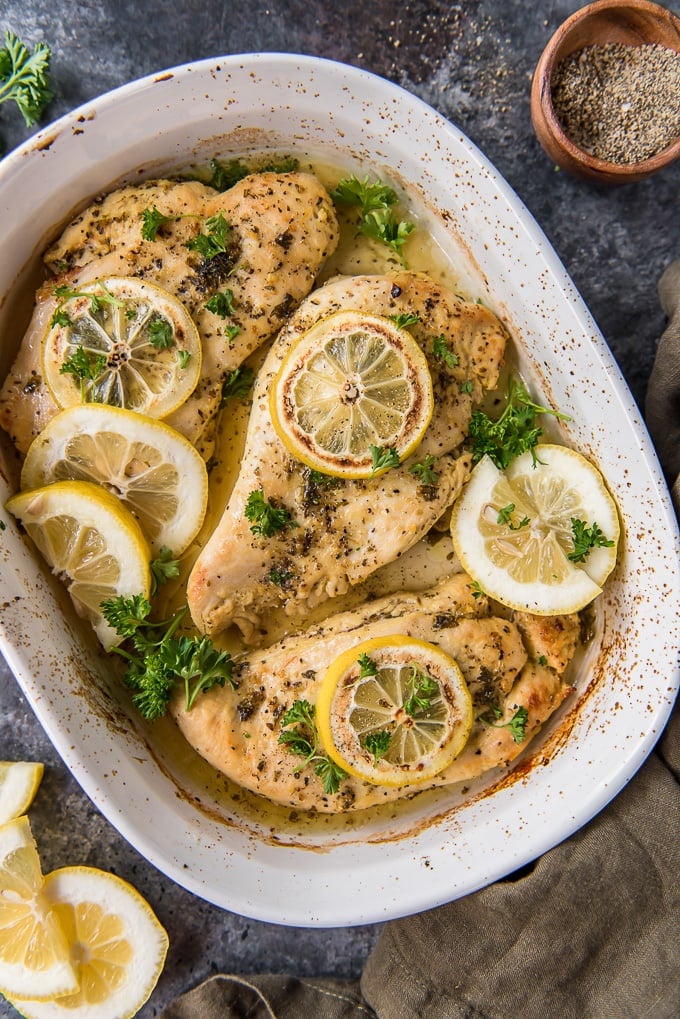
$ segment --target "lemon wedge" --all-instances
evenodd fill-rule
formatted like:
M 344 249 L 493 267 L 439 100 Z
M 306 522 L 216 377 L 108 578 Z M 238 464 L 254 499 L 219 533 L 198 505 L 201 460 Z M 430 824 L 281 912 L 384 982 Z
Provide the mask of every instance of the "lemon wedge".
M 456 662 L 435 645 L 402 635 L 371 638 L 340 654 L 326 672 L 318 696 L 315 715 L 320 737 L 327 753 L 345 771 L 372 784 L 394 787 L 416 784 L 431 779 L 447 767 L 462 750 L 468 740 L 473 720 L 472 702 L 468 687 Z
M 297 340 L 285 357 L 270 390 L 270 410 L 273 424 L 281 440 L 293 457 L 324 474 L 347 478 L 367 478 L 388 468 L 375 469 L 371 447 L 393 451 L 400 462 L 412 453 L 421 441 L 432 417 L 434 402 L 431 376 L 425 355 L 414 338 L 391 319 L 352 311 L 334 313 L 320 320 Z
M 79 985 L 77 990 L 49 1001 L 8 997 L 27 1019 L 113 1019 L 128 1019 L 136 1015 L 155 987 L 163 967 L 168 947 L 167 934 L 144 898 L 129 884 L 115 875 L 95 868 L 75 866 L 54 871 L 45 878 L 44 897 L 64 933 Z
M 89 482 L 62 481 L 17 494 L 6 503 L 7 510 L 17 517 L 53 571 L 66 585 L 78 614 L 90 621 L 105 650 L 123 640 L 103 617 L 100 606 L 104 600 L 118 596 L 129 597 L 140 594 L 148 598 L 150 589 L 149 547 L 137 522 L 119 500 L 99 486 Z
M 36 999 L 47 999 L 60 995 L 74 993 L 78 988 L 78 980 L 71 963 L 71 956 L 67 939 L 44 894 L 44 882 L 38 853 L 28 819 L 22 816 L 0 827 L 0 991 L 9 998 L 30 996 Z
M 35 796 L 44 772 L 44 765 L 39 762 L 10 762 L 0 761 L 0 826 L 26 813 Z
M 51 419 L 29 448 L 21 474 L 21 489 L 35 488 L 59 480 L 77 480 L 97 483 L 119 498 L 140 524 L 154 555 L 165 545 L 177 558 L 185 551 L 200 529 L 206 512 L 208 496 L 208 477 L 204 460 L 186 438 L 164 423 L 134 412 L 97 404 L 87 404 L 68 408 Z
M 598 469 L 581 454 L 562 445 L 543 444 L 535 447 L 535 462 L 530 451 L 516 458 L 503 473 L 486 457 L 476 466 L 453 510 L 451 524 L 453 543 L 462 566 L 489 596 L 509 607 L 541 615 L 554 615 L 578 611 L 600 594 L 602 586 L 616 564 L 620 527 L 616 506 Z M 592 541 L 591 548 L 579 545 L 579 531 Z
M 152 283 L 133 277 L 109 277 L 67 291 L 57 308 L 42 343 L 42 370 L 45 381 L 56 403 L 63 408 L 86 402 L 94 402 L 125 408 L 157 418 L 165 417 L 184 403 L 196 387 L 201 371 L 202 349 L 198 330 L 184 305 L 174 295 Z

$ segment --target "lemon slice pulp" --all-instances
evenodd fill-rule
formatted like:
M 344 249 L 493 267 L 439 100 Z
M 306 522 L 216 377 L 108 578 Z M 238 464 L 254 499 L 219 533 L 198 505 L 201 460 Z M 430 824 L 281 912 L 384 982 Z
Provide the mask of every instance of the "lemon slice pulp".
M 83 285 L 60 303 L 42 343 L 42 364 L 43 376 L 57 404 L 63 408 L 86 402 L 96 402 L 129 409 L 157 418 L 165 417 L 185 402 L 194 389 L 200 376 L 202 348 L 197 328 L 181 301 L 155 284 L 132 277 L 111 277 Z
M 546 444 L 535 446 L 536 463 L 529 451 L 514 460 L 505 472 L 500 472 L 487 456 L 476 466 L 452 513 L 451 534 L 461 565 L 489 596 L 508 606 L 541 615 L 554 615 L 578 611 L 597 597 L 616 562 L 620 528 L 616 506 L 598 469 L 579 453 L 564 446 Z M 579 562 L 573 521 L 581 521 L 590 532 L 596 524 L 603 543 L 589 550 Z
M 55 871 L 45 878 L 44 896 L 65 934 L 80 989 L 51 1001 L 21 1000 L 14 1002 L 27 1019 L 57 1019 L 62 1016 L 74 1019 L 127 1019 L 136 1015 L 155 987 L 163 967 L 168 947 L 168 936 L 148 904 L 132 886 L 113 874 L 90 867 L 74 866 Z
M 59 995 L 72 993 L 78 989 L 78 981 L 71 964 L 68 942 L 44 895 L 44 882 L 37 850 L 27 817 L 22 816 L 0 827 L 0 991 L 7 996 L 47 999 Z
M 166 424 L 130 411 L 94 404 L 86 404 L 66 409 L 51 419 L 29 448 L 22 471 L 21 484 L 23 489 L 35 488 L 59 480 L 77 480 L 97 483 L 119 498 L 139 522 L 154 555 L 165 545 L 177 558 L 184 552 L 200 529 L 206 512 L 208 493 L 208 479 L 205 462 L 188 440 Z
M 20 493 L 7 501 L 7 510 L 18 518 L 53 571 L 66 585 L 78 614 L 90 621 L 105 650 L 123 640 L 102 616 L 101 601 L 119 596 L 128 597 L 141 594 L 148 598 L 150 589 L 149 548 L 138 524 L 120 501 L 99 486 L 89 482 L 63 481 Z
M 434 405 L 432 383 L 426 357 L 414 338 L 390 319 L 352 311 L 334 313 L 318 321 L 295 343 L 285 357 L 270 390 L 270 408 L 273 424 L 284 445 L 296 459 L 326 474 L 348 478 L 366 478 L 375 473 L 371 446 L 394 450 L 401 461 L 413 452 L 421 440 L 431 419 Z
M 26 762 L 22 761 L 12 762 L 0 761 L 0 825 L 20 816 L 27 811 L 35 796 L 44 772 L 44 765 L 39 762 Z
M 456 662 L 435 645 L 402 635 L 371 638 L 343 653 L 330 665 L 323 680 L 316 706 L 316 717 L 319 733 L 327 753 L 345 771 L 372 784 L 396 787 L 423 782 L 436 776 L 461 752 L 469 737 L 473 719 L 472 703 L 468 687 Z

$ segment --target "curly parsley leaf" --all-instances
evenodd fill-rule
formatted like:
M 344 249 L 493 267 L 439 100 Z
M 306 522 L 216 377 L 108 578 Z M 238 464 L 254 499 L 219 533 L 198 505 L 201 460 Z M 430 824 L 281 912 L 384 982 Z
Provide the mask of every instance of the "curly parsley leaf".
M 150 561 L 150 567 L 152 583 L 151 595 L 155 595 L 159 587 L 166 583 L 169 580 L 179 577 L 179 561 L 173 558 L 173 553 L 167 546 L 163 545 L 159 551 L 159 556 Z
M 432 338 L 432 354 L 435 359 L 443 362 L 448 368 L 452 369 L 458 366 L 459 362 L 459 358 L 449 347 L 445 336 L 441 334 Z
M 264 491 L 261 489 L 250 492 L 245 509 L 245 517 L 252 522 L 250 530 L 253 534 L 265 537 L 270 537 L 289 526 L 297 526 L 291 518 L 289 511 L 283 507 L 278 507 L 264 497 Z
M 378 671 L 377 663 L 367 653 L 363 653 L 358 657 L 357 661 L 360 667 L 359 679 L 377 675 Z
M 361 741 L 364 748 L 373 755 L 374 763 L 376 765 L 381 758 L 385 756 L 389 749 L 391 741 L 391 735 L 389 731 L 384 730 L 368 733 Z
M 354 175 L 340 181 L 331 192 L 331 196 L 335 202 L 360 208 L 359 233 L 382 242 L 391 247 L 403 262 L 402 248 L 407 238 L 414 229 L 414 224 L 408 221 L 397 219 L 393 207 L 398 201 L 397 194 L 392 188 L 377 181 L 370 182 L 368 175 L 361 181 Z
M 499 418 L 495 422 L 482 411 L 476 411 L 472 416 L 469 428 L 469 437 L 472 442 L 473 463 L 477 463 L 487 454 L 497 467 L 502 470 L 506 469 L 514 458 L 528 451 L 532 453 L 533 461 L 537 462 L 534 450 L 543 431 L 536 423 L 536 415 L 541 414 L 548 414 L 560 420 L 569 420 L 565 414 L 539 405 L 532 401 L 524 386 L 514 380 L 510 384 L 507 405 Z
M 516 508 L 514 503 L 510 503 L 500 509 L 497 515 L 497 524 L 508 526 L 510 530 L 518 530 L 530 524 L 530 518 L 525 516 L 517 523 L 513 523 L 513 516 Z
M 125 302 L 115 296 L 101 283 L 96 291 L 81 291 L 65 284 L 55 286 L 53 293 L 59 302 L 50 322 L 50 327 L 53 328 L 57 325 L 66 326 L 73 326 L 72 320 L 64 310 L 64 306 L 72 299 L 81 297 L 90 299 L 90 311 L 93 315 L 100 311 L 103 305 L 110 305 L 116 307 L 123 307 Z
M 218 255 L 227 251 L 227 239 L 230 227 L 223 215 L 220 213 L 206 219 L 205 224 L 207 232 L 199 234 L 188 243 L 188 247 L 199 252 L 205 259 L 210 260 Z
M 174 342 L 172 325 L 168 320 L 157 314 L 149 321 L 147 328 L 147 333 L 150 343 L 157 349 L 167 349 L 172 346 Z
M 315 772 L 322 780 L 325 794 L 337 793 L 341 781 L 347 774 L 327 755 L 322 752 L 315 717 L 315 706 L 303 698 L 295 702 L 282 716 L 282 730 L 277 741 L 292 753 L 305 758 L 295 770 L 296 776 L 307 766 L 313 763 Z
M 439 473 L 432 468 L 436 459 L 434 455 L 428 454 L 423 461 L 412 465 L 409 469 L 409 473 L 413 474 L 420 482 L 423 486 L 433 487 L 437 485 L 439 480 Z
M 186 709 L 190 710 L 199 694 L 217 685 L 224 686 L 227 681 L 235 688 L 232 676 L 233 663 L 229 652 L 216 650 L 208 637 L 175 636 L 176 631 L 187 611 L 186 607 L 167 621 L 152 623 L 147 620 L 152 606 L 142 594 L 127 599 L 120 596 L 104 601 L 101 606 L 102 612 L 107 621 L 126 641 L 110 650 L 122 656 L 127 663 L 126 682 L 133 692 L 132 701 L 144 717 L 153 720 L 165 714 L 177 682 L 183 682 Z
M 205 308 L 220 317 L 225 319 L 235 313 L 234 294 L 230 288 L 223 291 L 217 291 L 205 304 Z
M 241 399 L 247 396 L 253 384 L 254 378 L 254 372 L 249 366 L 242 366 L 232 371 L 222 386 L 221 401 L 220 406 L 224 407 L 228 400 L 232 398 L 237 398 Z
M 141 236 L 144 240 L 151 241 L 155 241 L 158 231 L 166 224 L 175 221 L 177 217 L 170 215 L 163 215 L 155 205 L 151 208 L 146 208 L 141 212 L 142 224 Z
M 49 78 L 51 50 L 45 43 L 38 43 L 31 53 L 25 44 L 8 29 L 5 34 L 5 45 L 0 51 L 0 103 L 13 101 L 23 116 L 26 126 L 30 127 L 38 123 L 46 107 L 52 98 Z
M 86 383 L 96 381 L 104 371 L 107 365 L 107 359 L 105 355 L 96 354 L 85 349 L 82 345 L 78 345 L 73 354 L 63 362 L 59 370 L 61 374 L 70 374 L 79 382 L 81 400 L 86 403 L 87 395 L 87 388 Z
M 226 164 L 213 157 L 210 164 L 211 177 L 207 185 L 220 192 L 228 190 L 251 172 L 247 165 L 238 159 L 231 159 Z
M 396 326 L 401 329 L 405 329 L 412 325 L 417 324 L 420 320 L 420 316 L 416 313 L 403 312 L 399 314 L 387 316 L 396 324 Z
M 568 559 L 574 562 L 584 562 L 589 554 L 594 548 L 603 547 L 611 547 L 615 544 L 613 540 L 609 540 L 595 521 L 589 529 L 585 521 L 572 517 L 571 522 L 574 547 L 573 551 L 568 554 Z
M 528 710 L 521 705 L 516 711 L 512 718 L 507 723 L 501 723 L 495 722 L 490 719 L 488 714 L 480 716 L 480 721 L 487 726 L 499 728 L 507 728 L 510 732 L 515 743 L 520 743 L 524 741 L 526 737 L 526 727 L 528 720 Z M 502 717 L 502 712 L 496 707 L 492 707 L 492 711 L 493 717 L 497 719 Z
M 409 695 L 403 705 L 406 712 L 411 718 L 430 710 L 432 699 L 439 691 L 439 684 L 432 677 L 418 669 L 416 665 L 413 665 L 408 689 Z
M 372 210 L 365 214 L 359 227 L 359 232 L 368 237 L 380 241 L 393 249 L 403 262 L 403 254 L 402 249 L 408 237 L 412 233 L 414 226 L 413 222 L 397 220 L 392 209 Z
M 290 586 L 294 575 L 291 571 L 284 569 L 279 569 L 274 567 L 267 573 L 267 580 L 273 584 L 283 589 Z
M 354 175 L 339 181 L 338 185 L 330 192 L 333 200 L 342 204 L 357 206 L 361 208 L 362 213 L 393 206 L 398 200 L 397 194 L 392 188 L 377 181 L 371 182 L 367 174 L 362 181 Z
M 376 472 L 391 468 L 395 468 L 400 466 L 400 459 L 397 450 L 391 447 L 387 449 L 381 446 L 371 445 L 369 447 L 372 459 L 372 463 L 371 474 L 368 476 L 373 476 Z

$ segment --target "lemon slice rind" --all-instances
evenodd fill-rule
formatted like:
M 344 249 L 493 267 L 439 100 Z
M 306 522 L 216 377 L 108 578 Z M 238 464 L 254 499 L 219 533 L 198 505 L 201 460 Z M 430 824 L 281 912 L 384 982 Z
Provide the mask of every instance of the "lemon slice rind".
M 316 719 L 320 737 L 327 754 L 346 772 L 371 784 L 389 787 L 402 787 L 428 782 L 446 768 L 462 751 L 469 737 L 473 719 L 472 702 L 468 687 L 456 662 L 435 645 L 404 635 L 390 635 L 368 639 L 340 654 L 325 673 L 316 703 Z M 427 710 L 408 717 L 403 707 L 408 688 L 402 684 L 414 666 L 424 670 L 440 687 Z M 368 732 L 390 731 L 395 750 L 377 760 L 363 743 Z M 379 668 L 378 676 L 361 679 L 358 659 L 364 653 L 374 660 Z M 407 762 L 402 751 L 406 746 L 411 757 Z
M 90 867 L 76 866 L 61 868 L 45 877 L 44 894 L 66 933 L 74 952 L 74 965 L 81 989 L 49 1001 L 8 996 L 27 1019 L 111 1019 L 132 1019 L 149 998 L 163 969 L 168 947 L 168 936 L 149 905 L 133 887 L 116 875 Z
M 25 815 L 0 826 L 0 992 L 10 1000 L 28 997 L 43 1000 L 75 992 L 78 988 L 78 980 L 71 963 L 69 947 L 63 932 L 44 895 L 44 882 L 37 850 L 28 819 Z
M 155 556 L 164 545 L 177 557 L 183 553 L 199 531 L 204 519 L 208 500 L 208 479 L 205 461 L 186 438 L 165 423 L 134 412 L 98 404 L 84 404 L 65 409 L 52 418 L 30 446 L 22 470 L 21 489 L 36 488 L 60 480 L 80 480 L 99 484 L 119 498 L 139 522 Z
M 101 601 L 118 596 L 128 598 L 140 594 L 148 599 L 150 590 L 149 547 L 137 522 L 119 500 L 99 486 L 89 482 L 62 481 L 17 494 L 8 500 L 5 508 L 19 519 L 54 573 L 66 584 L 78 614 L 90 620 L 101 643 L 107 650 L 123 640 L 106 621 L 100 611 Z
M 66 321 L 49 324 L 42 341 L 41 360 L 43 378 L 60 409 L 92 401 L 124 408 L 163 419 L 183 404 L 195 389 L 201 373 L 202 351 L 200 335 L 187 309 L 175 295 L 153 283 L 134 277 L 107 277 L 78 286 L 76 294 L 58 306 Z M 100 357 L 105 363 L 94 376 L 80 382 L 78 377 L 63 371 L 64 364 L 76 355 L 85 353 L 93 373 Z M 154 338 L 152 327 L 157 323 L 170 328 L 170 337 Z M 92 297 L 106 298 L 95 312 L 92 308 Z
M 337 312 L 319 320 L 295 342 L 285 356 L 270 389 L 270 415 L 277 434 L 291 455 L 311 468 L 328 475 L 352 479 L 366 479 L 388 468 L 375 469 L 370 446 L 396 450 L 400 463 L 414 451 L 422 439 L 432 418 L 434 402 L 431 376 L 425 354 L 411 334 L 388 318 L 354 311 Z
M 579 611 L 602 593 L 602 586 L 615 565 L 620 528 L 615 504 L 598 470 L 580 453 L 560 445 L 543 444 L 535 448 L 536 464 L 530 452 L 516 458 L 504 473 L 486 456 L 475 468 L 452 512 L 451 532 L 455 550 L 462 567 L 487 595 L 508 607 L 541 615 L 555 615 Z M 613 546 L 593 549 L 582 564 L 571 561 L 567 556 L 573 548 L 571 517 L 582 520 L 590 527 L 595 521 Z M 515 531 L 497 521 L 498 513 L 509 504 L 516 506 Z M 518 526 L 526 515 L 530 522 L 523 528 Z M 528 563 L 542 563 L 534 569 Z
M 26 813 L 35 796 L 44 772 L 44 766 L 41 762 L 7 761 L 0 761 L 0 826 Z

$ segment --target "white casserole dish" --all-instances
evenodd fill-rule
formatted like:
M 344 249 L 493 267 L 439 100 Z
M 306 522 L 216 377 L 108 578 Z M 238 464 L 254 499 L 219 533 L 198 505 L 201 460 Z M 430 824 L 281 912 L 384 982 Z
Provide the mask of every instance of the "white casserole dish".
M 506 321 L 521 351 L 521 368 L 542 398 L 570 415 L 564 438 L 595 460 L 607 479 L 622 513 L 623 545 L 619 565 L 604 594 L 598 646 L 578 675 L 577 693 L 502 781 L 420 796 L 395 811 L 310 827 L 272 814 L 259 819 L 174 737 L 171 723 L 140 727 L 95 640 L 75 617 L 63 591 L 30 551 L 6 511 L 0 539 L 0 646 L 37 716 L 70 770 L 111 823 L 157 868 L 199 896 L 244 916 L 285 924 L 323 926 L 367 923 L 415 912 L 469 893 L 525 864 L 580 828 L 624 786 L 649 754 L 670 712 L 679 681 L 678 533 L 663 478 L 637 408 L 601 335 L 548 242 L 525 208 L 480 152 L 457 129 L 404 90 L 355 68 L 307 57 L 258 53 L 202 62 L 143 79 L 96 100 L 45 129 L 0 164 L 0 214 L 5 239 L 0 271 L 0 377 L 5 374 L 20 341 L 28 309 L 17 299 L 57 227 L 94 196 L 125 180 L 156 176 L 189 162 L 266 147 L 315 155 L 401 181 L 427 210 L 430 229 L 477 293 Z M 16 480 L 16 464 L 6 448 L 0 490 L 3 505 Z

